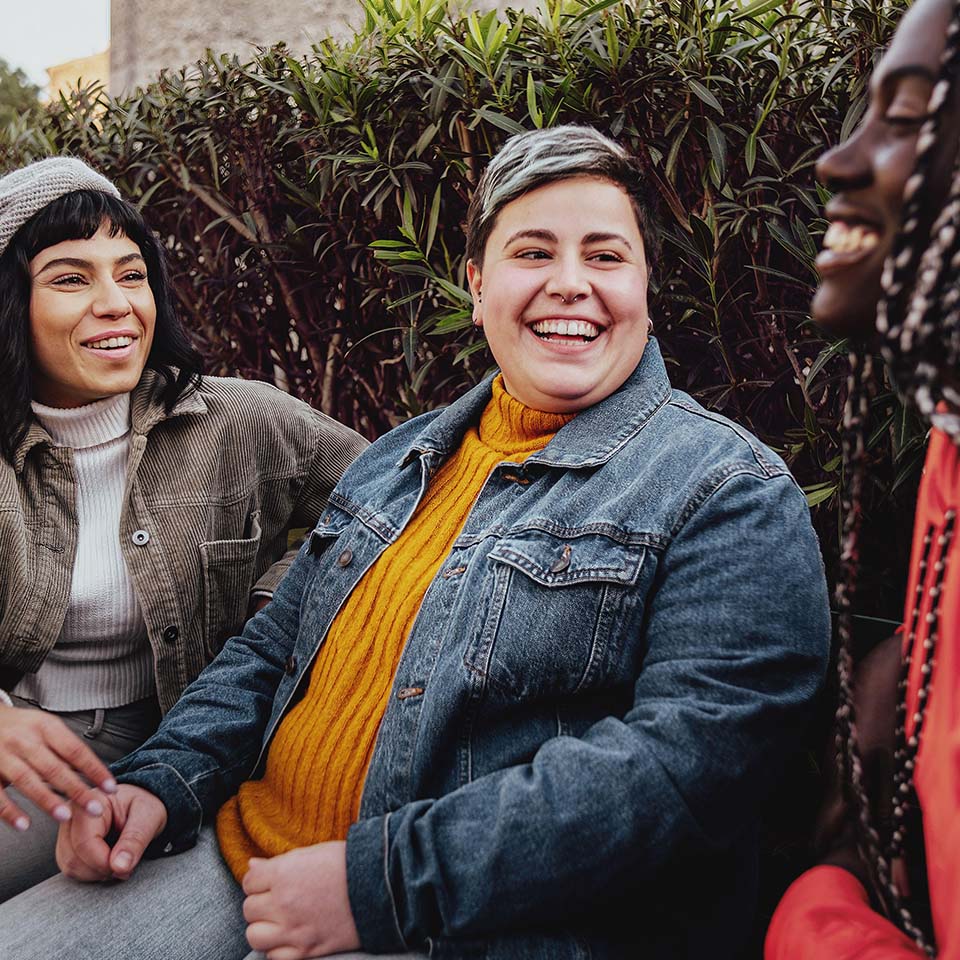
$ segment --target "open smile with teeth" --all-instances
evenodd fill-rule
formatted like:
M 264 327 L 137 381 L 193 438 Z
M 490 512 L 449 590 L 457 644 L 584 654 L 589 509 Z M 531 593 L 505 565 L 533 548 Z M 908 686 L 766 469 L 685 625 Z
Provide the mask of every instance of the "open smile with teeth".
M 878 232 L 872 227 L 861 225 L 851 225 L 842 221 L 833 221 L 827 230 L 823 238 L 823 249 L 839 254 L 846 254 L 866 252 L 872 250 L 878 245 L 880 238 Z
M 129 336 L 119 336 L 115 337 L 110 337 L 85 343 L 84 346 L 91 349 L 100 350 L 110 350 L 117 349 L 129 346 L 134 343 L 136 338 Z
M 547 340 L 563 337 L 572 338 L 587 342 L 595 340 L 602 331 L 599 326 L 589 321 L 581 320 L 546 319 L 532 324 L 531 329 L 539 338 Z

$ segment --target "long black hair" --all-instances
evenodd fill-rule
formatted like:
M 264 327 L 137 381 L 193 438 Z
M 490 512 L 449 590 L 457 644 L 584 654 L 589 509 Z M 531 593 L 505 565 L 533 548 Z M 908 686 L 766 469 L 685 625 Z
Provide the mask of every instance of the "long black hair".
M 131 203 L 94 189 L 67 193 L 41 209 L 16 232 L 0 259 L 0 383 L 0 453 L 10 463 L 30 424 L 32 391 L 29 309 L 31 290 L 30 261 L 42 250 L 66 240 L 90 239 L 104 226 L 111 236 L 125 235 L 139 247 L 147 268 L 148 281 L 156 304 L 155 333 L 146 366 L 158 372 L 163 382 L 161 398 L 168 412 L 186 391 L 199 384 L 203 358 L 193 346 L 176 314 L 164 250 L 138 210 Z
M 956 280 L 960 263 L 960 155 L 956 161 L 947 200 L 931 226 L 925 220 L 923 206 L 930 198 L 929 183 L 960 71 L 960 0 L 955 0 L 938 78 L 931 97 L 930 114 L 918 136 L 915 170 L 905 185 L 902 224 L 886 263 L 882 280 L 883 295 L 878 305 L 877 329 L 882 339 L 881 353 L 900 392 L 928 422 L 940 428 L 960 445 L 960 391 L 942 372 L 960 369 L 960 288 Z M 911 905 L 895 879 L 893 858 L 902 852 L 902 836 L 881 840 L 865 787 L 853 705 L 853 657 L 851 605 L 857 579 L 861 501 L 864 472 L 864 426 L 867 412 L 870 371 L 870 355 L 858 350 L 851 354 L 851 372 L 843 425 L 843 446 L 845 485 L 842 498 L 843 524 L 840 581 L 837 586 L 839 703 L 837 714 L 837 754 L 846 794 L 856 815 L 857 837 L 861 855 L 870 870 L 877 895 L 891 919 L 928 955 L 935 956 L 934 938 Z M 909 744 L 904 743 L 905 712 L 901 703 L 898 713 L 898 748 L 894 763 L 907 768 L 897 778 L 894 806 L 916 801 L 912 793 L 912 761 L 916 752 L 922 713 Z M 901 673 L 900 694 L 905 698 L 908 658 Z M 946 400 L 946 409 L 937 409 Z

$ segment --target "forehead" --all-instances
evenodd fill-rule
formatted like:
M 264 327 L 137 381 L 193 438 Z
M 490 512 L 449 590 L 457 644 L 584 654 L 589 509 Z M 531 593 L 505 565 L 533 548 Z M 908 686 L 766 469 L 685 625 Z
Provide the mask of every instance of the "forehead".
M 935 76 L 939 73 L 940 61 L 945 45 L 947 28 L 954 5 L 952 0 L 918 0 L 902 18 L 894 37 L 875 74 L 875 82 L 882 82 L 885 76 L 893 72 L 916 67 L 924 69 Z
M 527 191 L 505 205 L 499 213 L 494 232 L 512 231 L 523 225 L 534 227 L 547 225 L 562 227 L 567 232 L 587 233 L 597 230 L 600 224 L 610 229 L 614 220 L 620 233 L 628 229 L 634 234 L 639 234 L 632 203 L 623 187 L 607 179 L 591 176 L 578 176 L 548 183 Z

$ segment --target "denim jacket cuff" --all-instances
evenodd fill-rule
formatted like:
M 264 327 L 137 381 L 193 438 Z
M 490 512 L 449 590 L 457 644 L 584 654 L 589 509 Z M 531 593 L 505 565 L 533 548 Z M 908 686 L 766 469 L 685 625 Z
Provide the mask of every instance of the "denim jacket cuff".
M 117 772 L 116 778 L 118 782 L 140 787 L 155 795 L 164 803 L 167 813 L 167 821 L 164 830 L 150 843 L 145 852 L 145 857 L 151 859 L 183 852 L 196 844 L 202 822 L 202 809 L 198 800 L 186 782 L 173 767 L 163 764 L 154 764 L 127 772 Z
M 402 935 L 387 874 L 387 860 L 389 848 L 389 815 L 358 821 L 350 827 L 347 839 L 347 874 L 349 901 L 363 950 L 374 954 L 404 952 L 409 949 Z

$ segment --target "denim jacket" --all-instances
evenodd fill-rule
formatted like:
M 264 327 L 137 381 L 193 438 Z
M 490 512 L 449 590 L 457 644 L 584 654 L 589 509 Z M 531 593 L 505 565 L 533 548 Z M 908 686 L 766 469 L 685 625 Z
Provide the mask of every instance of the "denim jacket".
M 634 957 L 734 956 L 752 920 L 758 809 L 821 684 L 828 654 L 829 619 L 824 573 L 804 498 L 782 461 L 744 430 L 671 389 L 656 342 L 651 340 L 637 369 L 617 392 L 574 418 L 524 464 L 502 463 L 489 475 L 447 560 L 428 589 L 398 667 L 364 786 L 360 814 L 347 839 L 348 893 L 364 949 L 377 953 L 426 948 L 433 957 L 479 957 L 497 960 Z M 150 742 L 114 768 L 120 780 L 148 788 L 168 805 L 168 825 L 149 853 L 174 853 L 194 844 L 200 826 L 243 781 L 259 775 L 273 732 L 306 686 L 311 664 L 344 600 L 381 552 L 401 534 L 435 471 L 479 417 L 492 391 L 486 380 L 447 409 L 417 418 L 380 438 L 349 468 L 271 603 L 190 687 Z

